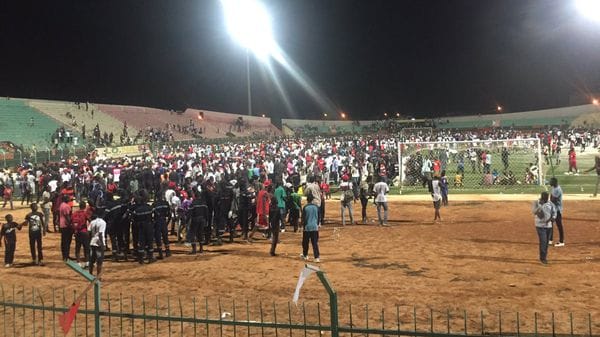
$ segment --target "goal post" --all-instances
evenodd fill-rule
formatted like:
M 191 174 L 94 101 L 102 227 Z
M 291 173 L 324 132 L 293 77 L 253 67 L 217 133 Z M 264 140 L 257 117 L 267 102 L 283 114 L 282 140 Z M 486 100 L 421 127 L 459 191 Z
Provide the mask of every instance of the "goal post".
M 487 140 L 424 142 L 398 141 L 399 180 L 400 193 L 428 193 L 427 181 L 445 172 L 449 188 L 455 190 L 462 190 L 474 193 L 488 191 L 504 191 L 517 193 L 532 187 L 538 188 L 544 184 L 544 171 L 540 138 L 528 138 L 526 139 Z

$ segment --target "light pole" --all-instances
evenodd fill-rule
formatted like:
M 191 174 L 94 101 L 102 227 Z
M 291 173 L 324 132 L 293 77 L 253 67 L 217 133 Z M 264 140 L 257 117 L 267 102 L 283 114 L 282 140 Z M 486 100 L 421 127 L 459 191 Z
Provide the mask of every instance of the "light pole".
M 252 116 L 252 101 L 251 90 L 250 69 L 250 58 L 249 51 L 246 47 L 246 63 L 247 83 L 247 94 L 248 112 L 248 116 Z
M 265 61 L 277 50 L 277 45 L 273 36 L 270 16 L 263 4 L 257 0 L 248 0 L 244 1 L 232 0 L 221 0 L 224 11 L 226 23 L 229 32 L 233 39 L 246 49 L 246 73 L 247 87 L 248 109 L 248 115 L 252 115 L 252 103 L 250 73 L 250 51 L 260 60 Z

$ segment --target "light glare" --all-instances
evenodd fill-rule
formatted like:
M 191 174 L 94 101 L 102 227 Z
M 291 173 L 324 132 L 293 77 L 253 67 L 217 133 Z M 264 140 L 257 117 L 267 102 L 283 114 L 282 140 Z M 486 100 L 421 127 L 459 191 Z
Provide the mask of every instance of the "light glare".
M 575 4 L 579 12 L 584 16 L 590 19 L 595 21 L 600 22 L 600 0 L 575 0 Z
M 263 4 L 256 0 L 221 0 L 225 15 L 227 29 L 234 39 L 244 47 L 251 51 L 260 59 L 265 60 L 276 51 L 276 44 L 274 40 L 270 16 Z

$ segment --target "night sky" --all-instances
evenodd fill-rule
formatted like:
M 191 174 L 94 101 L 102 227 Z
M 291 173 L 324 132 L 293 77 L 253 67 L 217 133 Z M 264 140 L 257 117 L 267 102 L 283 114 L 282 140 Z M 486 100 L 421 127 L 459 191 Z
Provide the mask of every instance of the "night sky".
M 354 119 L 373 119 L 385 112 L 417 117 L 430 117 L 460 114 L 491 113 L 499 103 L 507 112 L 569 105 L 569 95 L 600 90 L 600 25 L 581 17 L 570 0 L 385 1 L 375 0 L 271 0 L 264 3 L 271 12 L 277 42 L 328 99 Z M 97 1 L 5 1 L 0 6 L 2 53 L 0 57 L 0 95 L 149 106 L 171 109 L 195 108 L 245 114 L 247 110 L 245 50 L 232 40 L 226 29 L 221 4 L 218 0 L 125 0 Z M 292 111 L 288 110 L 270 78 L 256 59 L 251 57 L 251 70 L 254 113 L 272 117 L 317 118 L 325 111 L 334 116 L 336 111 L 326 111 L 279 65 L 275 69 L 291 99 Z

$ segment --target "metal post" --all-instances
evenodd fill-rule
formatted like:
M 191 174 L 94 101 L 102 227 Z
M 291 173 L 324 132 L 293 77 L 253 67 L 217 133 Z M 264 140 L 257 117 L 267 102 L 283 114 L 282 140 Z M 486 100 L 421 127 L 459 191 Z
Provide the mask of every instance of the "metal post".
M 337 294 L 331 285 L 324 272 L 319 269 L 315 267 L 310 265 L 306 265 L 306 267 L 315 270 L 318 277 L 321 282 L 327 291 L 329 295 L 330 301 L 330 313 L 331 335 L 333 337 L 339 337 L 339 331 L 338 308 Z
M 100 316 L 100 287 L 101 285 L 99 279 L 91 274 L 86 270 L 80 267 L 76 262 L 69 260 L 66 261 L 65 264 L 87 280 L 89 282 L 93 282 L 94 294 L 94 310 L 95 332 L 94 337 L 101 337 Z

